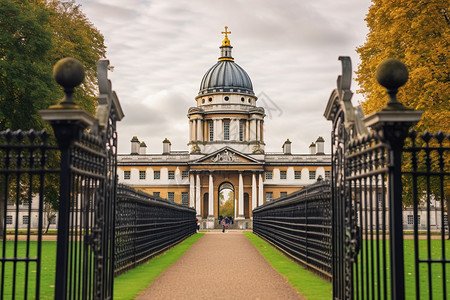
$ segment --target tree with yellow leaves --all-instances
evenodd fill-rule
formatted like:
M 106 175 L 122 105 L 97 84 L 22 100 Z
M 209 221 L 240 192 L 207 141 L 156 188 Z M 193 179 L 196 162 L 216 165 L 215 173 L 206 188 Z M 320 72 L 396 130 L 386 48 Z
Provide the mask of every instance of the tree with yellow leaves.
M 369 33 L 365 44 L 357 49 L 361 59 L 357 72 L 357 80 L 361 88 L 358 92 L 364 95 L 365 100 L 362 104 L 365 114 L 380 110 L 385 104 L 387 100 L 385 89 L 377 83 L 374 76 L 376 67 L 387 58 L 396 58 L 402 61 L 409 69 L 409 79 L 406 85 L 400 89 L 398 98 L 407 108 L 424 111 L 422 118 L 417 127 L 418 131 L 428 130 L 434 132 L 441 130 L 448 132 L 450 128 L 450 68 L 449 63 L 450 17 L 448 1 L 444 0 L 372 0 L 373 3 L 366 18 L 369 29 Z

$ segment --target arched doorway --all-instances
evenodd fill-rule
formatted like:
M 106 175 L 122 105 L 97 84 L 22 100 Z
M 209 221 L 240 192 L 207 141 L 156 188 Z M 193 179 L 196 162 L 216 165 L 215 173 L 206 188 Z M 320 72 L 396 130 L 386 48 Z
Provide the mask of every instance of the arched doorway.
M 208 193 L 205 193 L 203 197 L 203 205 L 202 218 L 205 219 L 208 217 L 209 205 L 209 198 Z
M 250 218 L 249 207 L 249 195 L 248 193 L 244 193 L 244 217 L 246 218 Z
M 218 215 L 223 217 L 233 217 L 234 219 L 235 201 L 235 195 L 234 186 L 229 182 L 224 182 L 219 186 L 218 191 Z

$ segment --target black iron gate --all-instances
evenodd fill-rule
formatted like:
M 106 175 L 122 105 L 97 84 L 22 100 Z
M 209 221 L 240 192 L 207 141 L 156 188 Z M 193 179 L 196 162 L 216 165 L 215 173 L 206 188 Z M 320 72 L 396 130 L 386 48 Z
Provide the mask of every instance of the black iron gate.
M 434 135 L 424 133 L 421 143 L 416 140 L 417 134 L 411 133 L 404 149 L 409 128 L 419 120 L 421 113 L 405 109 L 396 99 L 397 89 L 407 81 L 407 70 L 397 61 L 390 60 L 379 67 L 385 69 L 384 76 L 378 77 L 388 89 L 390 100 L 384 109 L 363 118 L 362 108 L 354 108 L 351 102 L 352 93 L 350 89 L 351 77 L 351 63 L 349 57 L 339 57 L 342 62 L 343 74 L 337 78 L 338 88 L 332 92 L 324 116 L 333 123 L 332 143 L 333 275 L 333 299 L 403 299 L 412 297 L 447 298 L 450 259 L 446 249 L 444 217 L 445 195 L 448 191 L 449 167 L 448 163 L 449 135 L 441 133 Z M 408 203 L 414 207 L 413 219 L 414 225 L 414 271 L 410 271 L 408 264 L 408 279 L 414 277 L 415 289 L 405 290 L 405 267 L 403 210 Z M 439 232 L 440 244 L 432 247 L 439 249 L 439 255 L 431 254 L 431 219 L 430 214 L 431 196 L 441 203 L 440 220 L 436 220 L 435 231 Z M 427 251 L 419 251 L 418 207 L 424 201 L 427 212 L 426 235 L 421 237 L 427 240 Z M 426 291 L 420 289 L 420 276 L 425 272 L 427 276 Z M 395 70 L 400 76 L 395 80 L 388 81 L 390 73 L 385 70 Z M 439 274 L 432 273 L 432 268 L 439 269 Z M 420 265 L 426 266 L 426 272 L 421 271 Z M 370 134 L 367 127 L 373 128 Z M 418 178 L 423 183 L 418 185 Z
M 80 84 L 84 76 L 81 63 L 73 58 L 66 58 L 55 64 L 54 73 L 56 81 L 64 87 L 65 97 L 60 103 L 44 111 L 40 111 L 41 116 L 52 125 L 61 152 L 60 193 L 58 225 L 58 240 L 56 258 L 56 270 L 55 299 L 112 299 L 113 291 L 114 263 L 114 219 L 117 178 L 116 173 L 116 157 L 117 145 L 116 122 L 123 117 L 120 105 L 107 77 L 106 72 L 109 62 L 105 60 L 98 62 L 100 94 L 96 118 L 79 108 L 72 98 L 74 87 Z

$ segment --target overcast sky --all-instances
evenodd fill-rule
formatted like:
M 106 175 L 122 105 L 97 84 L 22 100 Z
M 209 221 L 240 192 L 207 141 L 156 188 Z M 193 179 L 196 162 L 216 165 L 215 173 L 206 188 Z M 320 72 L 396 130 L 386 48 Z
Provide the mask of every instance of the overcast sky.
M 225 26 L 229 27 L 234 60 L 250 75 L 255 94 L 261 98 L 256 105 L 266 108 L 265 127 L 266 152 L 282 152 L 281 146 L 287 137 L 291 140 L 293 153 L 307 153 L 309 144 L 322 135 L 326 141 L 326 152 L 330 153 L 330 137 L 331 123 L 325 120 L 323 113 L 332 90 L 336 87 L 336 77 L 342 73 L 338 56 L 351 56 L 354 71 L 360 61 L 355 48 L 364 43 L 368 30 L 364 20 L 370 5 L 370 0 L 318 0 L 310 1 L 288 0 L 258 0 L 254 1 L 236 0 L 221 1 L 203 0 L 188 1 L 178 0 L 76 0 L 90 20 L 104 34 L 108 58 L 115 69 L 109 76 L 121 102 L 126 117 L 118 124 L 119 144 L 119 153 L 129 153 L 132 135 L 147 143 L 147 152 L 162 153 L 162 141 L 167 137 L 172 143 L 172 150 L 188 150 L 188 127 L 187 111 L 195 102 L 202 76 L 217 60 Z M 353 104 L 362 101 L 362 96 L 354 93 Z M 358 88 L 354 81 L 352 89 L 355 93 Z

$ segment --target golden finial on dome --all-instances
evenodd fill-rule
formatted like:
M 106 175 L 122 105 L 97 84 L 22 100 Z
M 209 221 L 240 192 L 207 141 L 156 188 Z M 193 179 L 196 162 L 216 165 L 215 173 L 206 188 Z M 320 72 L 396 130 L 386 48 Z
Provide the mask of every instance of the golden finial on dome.
M 228 31 L 228 26 L 225 26 L 225 31 L 220 33 L 225 34 L 224 41 L 223 39 L 222 46 L 230 46 L 230 40 L 228 38 L 228 34 L 232 33 L 230 32 L 232 31 Z

